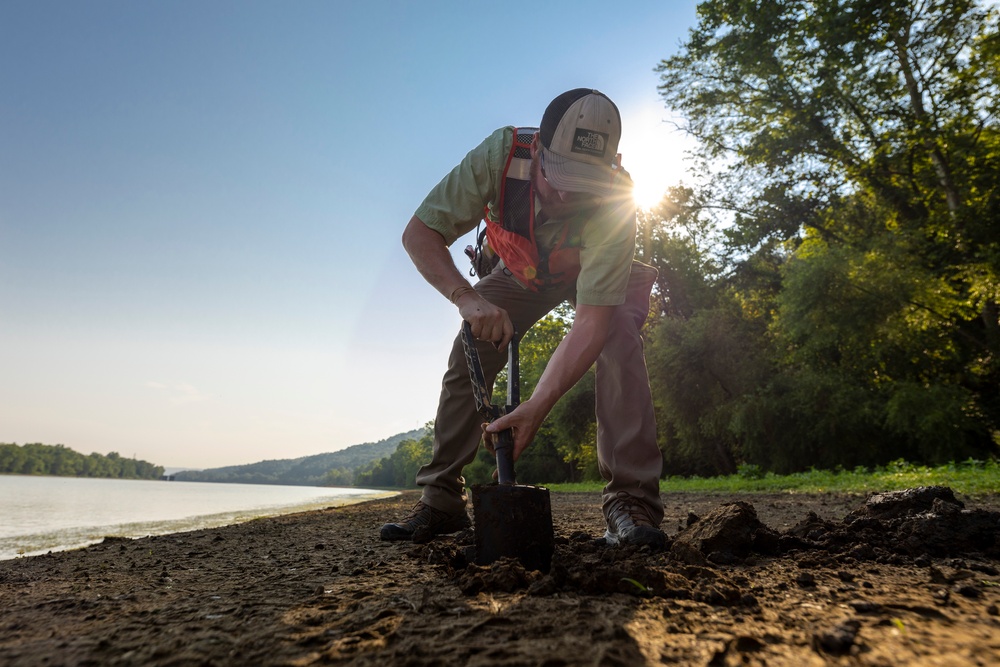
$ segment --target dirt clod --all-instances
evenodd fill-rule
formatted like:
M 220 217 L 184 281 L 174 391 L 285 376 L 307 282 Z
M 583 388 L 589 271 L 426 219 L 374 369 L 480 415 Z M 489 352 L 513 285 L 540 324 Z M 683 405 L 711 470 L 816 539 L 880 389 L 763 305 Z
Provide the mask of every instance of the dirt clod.
M 854 645 L 859 630 L 861 626 L 860 622 L 853 620 L 847 620 L 829 629 L 818 631 L 813 637 L 813 646 L 820 651 L 835 654 L 844 654 L 849 652 Z

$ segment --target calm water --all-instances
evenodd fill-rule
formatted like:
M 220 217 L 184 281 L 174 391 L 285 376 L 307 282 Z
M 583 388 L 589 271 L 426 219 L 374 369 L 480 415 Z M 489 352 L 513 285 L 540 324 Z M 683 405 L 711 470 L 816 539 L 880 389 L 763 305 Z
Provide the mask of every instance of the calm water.
M 0 475 L 0 560 L 78 547 L 102 541 L 105 536 L 139 537 L 227 525 L 255 518 L 348 504 L 392 494 L 387 492 L 344 488 L 97 479 Z

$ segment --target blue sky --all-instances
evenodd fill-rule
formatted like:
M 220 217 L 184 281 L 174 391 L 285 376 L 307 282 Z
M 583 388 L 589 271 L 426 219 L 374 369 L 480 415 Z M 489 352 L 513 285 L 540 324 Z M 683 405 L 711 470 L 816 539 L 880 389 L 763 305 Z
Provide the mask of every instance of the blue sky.
M 503 124 L 536 125 L 548 101 L 570 87 L 593 86 L 612 96 L 623 114 L 622 158 L 641 191 L 659 192 L 685 177 L 685 140 L 656 94 L 656 63 L 675 52 L 695 20 L 695 2 L 315 2 L 154 2 L 11 0 L 0 4 L 0 442 L 63 444 L 84 453 L 116 451 L 167 466 L 211 467 L 332 451 L 418 427 L 433 418 L 447 351 L 460 322 L 454 307 L 423 282 L 399 245 L 401 230 L 427 191 L 481 139 Z

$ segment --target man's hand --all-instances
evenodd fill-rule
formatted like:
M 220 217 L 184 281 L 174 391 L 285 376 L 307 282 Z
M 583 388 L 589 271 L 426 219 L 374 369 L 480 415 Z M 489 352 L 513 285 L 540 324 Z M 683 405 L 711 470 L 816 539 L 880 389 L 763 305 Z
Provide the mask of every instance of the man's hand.
M 486 430 L 488 429 L 489 423 L 483 423 L 481 426 L 483 433 L 483 440 L 486 450 L 495 457 L 496 455 L 495 446 L 497 435 Z M 494 468 L 492 475 L 493 481 L 498 481 L 498 469 Z
M 517 460 L 521 454 L 532 442 L 547 412 L 538 410 L 530 399 L 522 403 L 509 413 L 495 420 L 487 426 L 484 431 L 487 436 L 494 435 L 508 428 L 513 429 L 514 445 L 513 459 Z M 487 439 L 487 449 L 492 443 Z
M 491 342 L 499 350 L 507 347 L 514 335 L 514 327 L 507 312 L 491 303 L 474 291 L 469 291 L 459 297 L 456 302 L 459 308 L 461 317 L 470 324 L 473 336 L 477 340 Z

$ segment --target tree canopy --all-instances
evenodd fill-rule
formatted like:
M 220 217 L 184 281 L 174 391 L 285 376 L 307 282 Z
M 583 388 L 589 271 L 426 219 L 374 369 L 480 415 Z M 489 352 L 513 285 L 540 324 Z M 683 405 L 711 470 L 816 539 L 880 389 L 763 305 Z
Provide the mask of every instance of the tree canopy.
M 684 322 L 659 321 L 655 326 L 675 365 L 657 368 L 681 373 L 702 371 L 724 351 L 709 348 L 710 341 L 730 333 L 740 337 L 722 344 L 730 352 L 747 347 L 741 378 L 717 383 L 718 394 L 681 421 L 716 442 L 726 438 L 734 462 L 749 461 L 780 469 L 878 463 L 902 456 L 928 462 L 995 454 L 1000 430 L 1000 244 L 998 235 L 1000 152 L 995 111 L 1000 55 L 996 12 L 971 1 L 809 1 L 751 2 L 712 0 L 699 4 L 699 22 L 681 52 L 658 65 L 665 104 L 689 118 L 689 131 L 701 141 L 710 178 L 687 210 L 709 211 L 722 236 L 726 270 L 702 275 L 719 299 Z M 677 337 L 683 334 L 704 355 L 681 354 Z M 677 216 L 660 215 L 658 225 L 676 228 Z M 680 437 L 675 446 L 691 451 L 691 443 Z
M 62 445 L 47 445 L 39 443 L 31 443 L 20 446 L 14 443 L 0 443 L 0 473 L 13 474 L 137 479 L 161 479 L 165 468 L 142 460 L 123 458 L 116 451 L 105 455 L 94 453 L 84 455 Z

